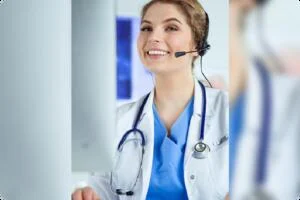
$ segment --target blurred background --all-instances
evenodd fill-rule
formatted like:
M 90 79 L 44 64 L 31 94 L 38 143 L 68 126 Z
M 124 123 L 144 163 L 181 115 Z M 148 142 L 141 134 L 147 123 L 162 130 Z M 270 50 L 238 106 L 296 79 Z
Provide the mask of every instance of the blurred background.
M 299 171 L 300 163 L 299 149 L 300 135 L 300 118 L 299 114 L 300 104 L 300 83 L 299 76 L 300 64 L 299 60 L 300 50 L 300 23 L 299 2 L 293 1 L 269 0 L 264 1 L 258 0 L 231 0 L 229 3 L 230 27 L 229 31 L 230 65 L 230 172 L 231 199 L 298 199 L 300 192 L 300 175 Z

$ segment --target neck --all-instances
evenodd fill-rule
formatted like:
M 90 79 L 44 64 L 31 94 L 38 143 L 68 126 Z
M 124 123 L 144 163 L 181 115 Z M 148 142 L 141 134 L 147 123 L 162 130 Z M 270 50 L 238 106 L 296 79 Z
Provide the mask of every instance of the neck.
M 159 113 L 160 117 L 165 124 L 169 133 L 171 126 L 176 120 L 187 104 L 193 95 L 194 91 L 194 80 L 193 76 L 191 72 L 185 73 L 171 74 L 165 75 L 156 75 L 155 80 L 156 84 L 155 85 L 155 96 L 154 100 Z
M 171 76 L 173 75 L 161 76 L 156 76 L 155 79 L 155 103 L 160 104 L 171 104 L 180 102 L 184 101 L 187 103 L 192 96 L 193 95 L 194 85 L 194 79 L 192 75 L 193 74 L 187 74 L 185 75 L 177 75 Z M 180 76 L 182 77 L 177 77 Z

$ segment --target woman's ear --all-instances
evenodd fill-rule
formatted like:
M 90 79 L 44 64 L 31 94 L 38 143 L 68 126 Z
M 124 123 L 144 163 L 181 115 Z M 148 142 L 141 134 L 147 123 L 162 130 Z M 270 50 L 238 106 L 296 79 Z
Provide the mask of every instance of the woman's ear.
M 197 46 L 194 46 L 193 51 L 196 51 L 196 52 L 193 52 L 192 55 L 192 56 L 197 57 L 199 56 L 199 52 L 198 54 L 197 50 Z
M 191 54 L 195 57 L 198 57 L 199 56 L 198 52 L 195 52 Z

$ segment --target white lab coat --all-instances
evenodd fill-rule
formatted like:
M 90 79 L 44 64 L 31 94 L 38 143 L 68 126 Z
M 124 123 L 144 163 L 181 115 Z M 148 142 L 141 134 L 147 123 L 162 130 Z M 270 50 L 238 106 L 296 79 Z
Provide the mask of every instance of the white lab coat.
M 195 79 L 194 106 L 194 112 L 191 118 L 184 158 L 184 179 L 189 200 L 214 200 L 223 199 L 229 190 L 229 186 L 228 173 L 229 169 L 228 150 L 228 102 L 227 95 L 223 92 L 216 89 L 206 88 L 207 100 L 207 105 L 204 142 L 210 146 L 211 150 L 207 159 L 196 159 L 192 157 L 193 150 L 194 146 L 199 139 L 202 107 L 202 94 L 200 86 Z M 138 126 L 144 133 L 146 141 L 145 151 L 141 175 L 134 190 L 135 194 L 132 198 L 124 195 L 119 197 L 112 192 L 110 185 L 110 177 L 109 173 L 102 175 L 97 174 L 89 178 L 89 185 L 95 190 L 102 200 L 125 199 L 129 199 L 142 200 L 146 198 L 150 180 L 153 156 L 154 138 L 154 120 L 152 106 L 153 102 L 154 92 L 152 91 L 146 104 Z M 136 118 L 137 112 L 144 98 L 143 96 L 139 101 L 122 106 L 118 111 L 118 115 L 117 134 L 116 138 L 118 143 L 126 131 L 132 128 L 133 120 Z M 132 159 L 128 153 L 128 166 L 125 167 L 124 174 L 130 170 L 130 163 Z
M 299 117 L 300 103 L 300 82 L 299 78 L 282 75 L 270 74 L 272 102 L 271 128 L 269 140 L 269 149 L 267 158 L 266 181 L 263 188 L 271 195 L 273 200 L 296 199 L 300 192 L 300 144 L 300 121 Z M 259 129 L 261 125 L 262 106 L 262 84 L 256 67 L 250 67 L 248 86 L 246 93 L 246 103 L 244 131 L 241 134 L 240 140 L 237 146 L 237 153 L 233 178 L 231 194 L 232 200 L 240 200 L 253 191 L 255 187 L 255 181 L 257 162 L 257 152 L 259 145 L 260 134 Z

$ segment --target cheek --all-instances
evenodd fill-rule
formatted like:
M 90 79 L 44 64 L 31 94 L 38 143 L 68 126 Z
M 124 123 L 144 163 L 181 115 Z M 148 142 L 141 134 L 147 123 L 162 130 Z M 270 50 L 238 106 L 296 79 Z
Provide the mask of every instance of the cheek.
M 144 46 L 145 42 L 145 36 L 143 34 L 139 34 L 137 40 L 137 42 L 138 48 L 142 48 Z
M 137 49 L 140 56 L 142 55 L 143 51 L 145 38 L 140 34 L 139 35 L 137 39 Z
M 138 36 L 136 46 L 137 51 L 139 56 L 141 57 L 141 47 L 142 49 L 141 43 L 140 36 Z
M 189 51 L 191 47 L 190 46 L 190 39 L 186 37 L 178 36 L 175 35 L 171 36 L 167 39 L 171 42 L 168 43 L 172 45 L 172 49 L 175 51 Z

